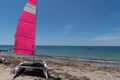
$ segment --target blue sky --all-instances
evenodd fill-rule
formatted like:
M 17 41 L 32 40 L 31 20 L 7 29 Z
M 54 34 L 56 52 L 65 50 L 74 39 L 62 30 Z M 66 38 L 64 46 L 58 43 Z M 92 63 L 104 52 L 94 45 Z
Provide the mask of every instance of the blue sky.
M 38 0 L 37 20 L 37 25 L 36 40 L 36 44 L 39 45 L 64 45 L 91 46 L 120 46 L 120 0 Z M 0 38 L 0 45 L 5 44 L 13 45 L 14 43 L 14 36 L 16 31 L 18 20 L 24 6 L 27 1 L 28 0 L 1 0 L 0 5 Z

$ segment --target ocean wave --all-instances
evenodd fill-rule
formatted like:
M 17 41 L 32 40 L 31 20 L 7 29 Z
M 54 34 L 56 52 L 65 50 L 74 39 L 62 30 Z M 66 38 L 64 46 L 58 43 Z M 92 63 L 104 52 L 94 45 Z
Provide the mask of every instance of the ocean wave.
M 110 60 L 96 59 L 92 59 L 80 58 L 68 57 L 58 56 L 60 57 L 56 56 L 58 57 L 53 57 L 59 59 L 70 60 L 80 62 L 93 63 L 103 64 L 110 65 L 108 64 L 115 65 L 119 65 L 120 67 L 120 61 L 114 61 Z
M 91 62 L 104 63 L 113 63 L 120 64 L 120 62 L 118 61 L 114 61 L 106 60 L 94 59 L 76 59 L 80 61 Z

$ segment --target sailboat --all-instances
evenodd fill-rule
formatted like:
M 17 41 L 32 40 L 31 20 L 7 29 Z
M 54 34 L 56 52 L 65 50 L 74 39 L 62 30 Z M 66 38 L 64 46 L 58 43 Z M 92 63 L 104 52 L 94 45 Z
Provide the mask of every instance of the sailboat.
M 19 19 L 18 24 L 18 25 L 15 36 L 14 52 L 14 53 L 19 54 L 23 54 L 32 55 L 33 57 L 33 62 L 21 62 L 18 66 L 17 65 L 13 71 L 14 74 L 16 74 L 21 70 L 26 68 L 41 69 L 42 69 L 45 77 L 48 78 L 47 70 L 47 66 L 45 62 L 44 61 L 41 63 L 34 62 L 35 48 L 35 44 L 36 28 L 36 17 L 37 13 L 36 15 L 37 4 L 37 0 L 28 0 L 28 1 L 25 6 Z

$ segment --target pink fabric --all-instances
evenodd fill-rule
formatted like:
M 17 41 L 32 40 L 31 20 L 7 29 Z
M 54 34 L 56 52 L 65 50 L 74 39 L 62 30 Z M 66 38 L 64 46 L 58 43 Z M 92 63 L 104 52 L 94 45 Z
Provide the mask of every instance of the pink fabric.
M 14 52 L 20 54 L 26 54 L 33 55 L 34 53 L 35 34 L 36 20 L 36 15 L 34 14 L 28 13 L 30 12 L 23 11 L 21 15 L 18 23 L 18 27 L 16 32 L 15 39 Z M 30 3 L 35 4 L 36 4 L 36 0 L 29 0 Z
M 37 0 L 28 0 L 28 3 L 30 3 L 36 6 Z

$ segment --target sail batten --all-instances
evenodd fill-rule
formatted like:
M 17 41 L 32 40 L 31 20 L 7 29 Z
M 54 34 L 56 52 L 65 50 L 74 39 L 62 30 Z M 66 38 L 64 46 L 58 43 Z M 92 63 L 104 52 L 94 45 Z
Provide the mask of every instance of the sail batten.
M 35 45 L 35 33 L 36 29 L 35 31 L 36 27 L 36 8 L 37 0 L 28 0 L 28 1 L 23 9 L 23 10 L 18 22 L 18 26 L 16 31 L 15 38 L 14 52 L 18 54 L 25 54 L 34 55 Z

